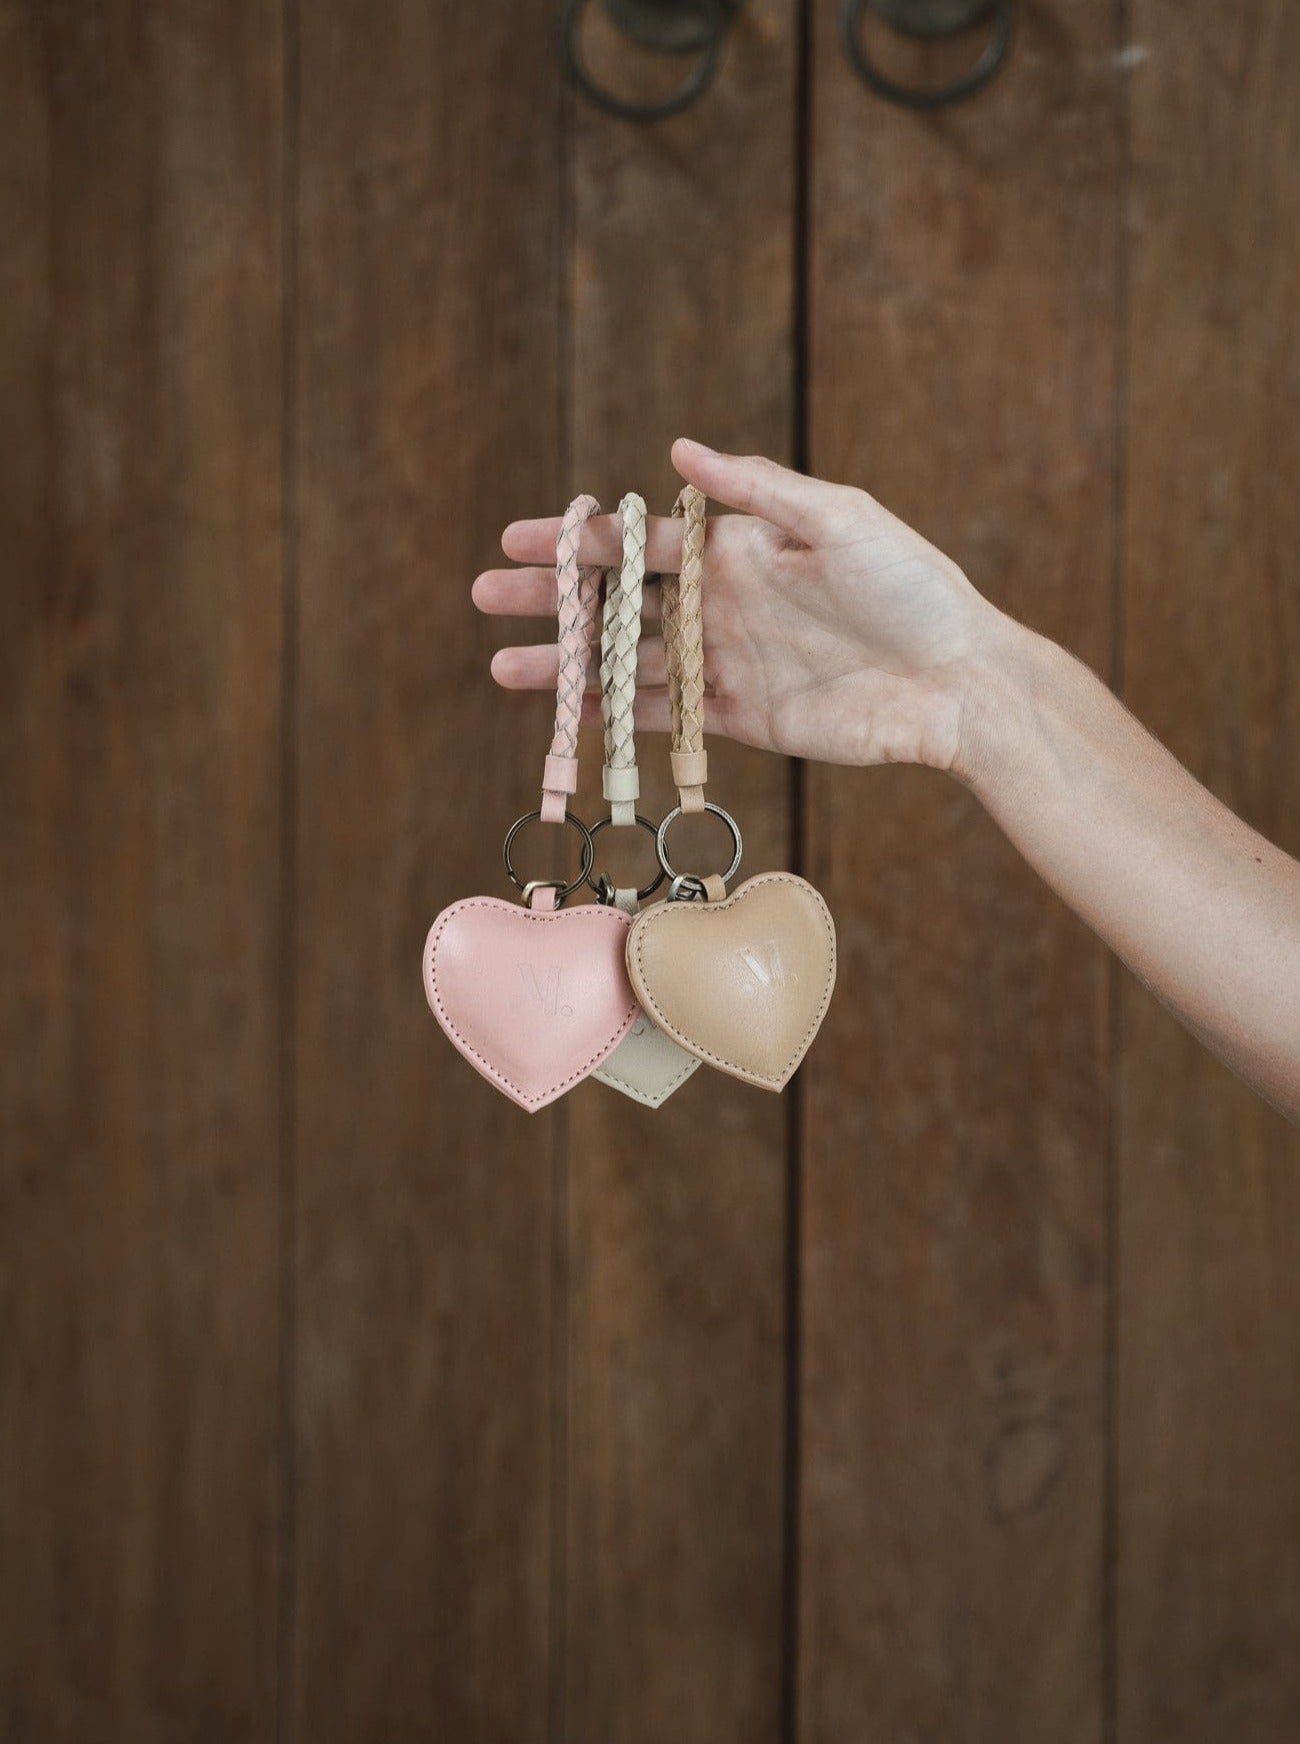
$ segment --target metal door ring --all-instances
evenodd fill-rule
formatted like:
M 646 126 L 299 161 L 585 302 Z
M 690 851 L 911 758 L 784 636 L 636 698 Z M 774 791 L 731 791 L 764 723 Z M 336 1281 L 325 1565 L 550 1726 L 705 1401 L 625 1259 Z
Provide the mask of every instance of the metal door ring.
M 841 35 L 846 55 L 863 80 L 878 95 L 901 106 L 925 112 L 967 99 L 988 85 L 1006 57 L 1015 31 L 1015 0 L 982 0 L 977 7 L 968 0 L 872 0 L 842 0 Z M 946 86 L 920 89 L 899 84 L 879 69 L 863 46 L 861 26 L 865 11 L 880 15 L 906 35 L 933 39 L 986 16 L 990 21 L 990 37 L 973 68 Z
M 605 112 L 624 120 L 651 121 L 674 116 L 693 104 L 709 85 L 717 69 L 727 25 L 727 7 L 724 0 L 690 0 L 694 12 L 702 21 L 698 57 L 683 85 L 663 99 L 640 102 L 619 97 L 598 84 L 585 64 L 580 45 L 580 26 L 586 0 L 565 0 L 561 28 L 561 52 L 568 75 L 590 101 Z M 646 42 L 645 20 L 647 9 L 644 5 L 636 9 L 636 16 L 642 21 L 639 28 L 633 25 L 631 12 L 625 7 L 613 16 L 633 39 Z

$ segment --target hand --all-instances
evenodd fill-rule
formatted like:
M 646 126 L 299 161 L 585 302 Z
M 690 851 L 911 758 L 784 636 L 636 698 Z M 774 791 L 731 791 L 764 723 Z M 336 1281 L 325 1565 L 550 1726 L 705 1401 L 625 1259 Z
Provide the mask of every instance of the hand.
M 709 520 L 703 593 L 707 731 L 797 757 L 854 765 L 913 761 L 962 774 L 966 706 L 974 671 L 1001 615 L 978 594 L 955 564 L 861 490 L 820 482 L 763 459 L 723 455 L 683 439 L 671 451 L 678 472 L 714 500 L 743 512 Z M 473 601 L 484 613 L 532 617 L 555 612 L 554 551 L 559 519 L 513 522 L 501 539 L 504 554 L 529 567 L 487 571 L 474 582 Z M 494 680 L 506 689 L 554 688 L 559 658 L 554 642 L 501 649 L 491 662 Z M 637 727 L 666 733 L 670 727 L 662 637 L 643 635 L 638 659 Z M 680 564 L 681 522 L 671 517 L 648 519 L 647 571 L 676 572 Z M 578 555 L 589 564 L 618 565 L 622 541 L 616 515 L 590 520 Z M 597 725 L 600 701 L 587 697 L 583 720 Z M 646 617 L 658 616 L 657 588 L 646 588 Z

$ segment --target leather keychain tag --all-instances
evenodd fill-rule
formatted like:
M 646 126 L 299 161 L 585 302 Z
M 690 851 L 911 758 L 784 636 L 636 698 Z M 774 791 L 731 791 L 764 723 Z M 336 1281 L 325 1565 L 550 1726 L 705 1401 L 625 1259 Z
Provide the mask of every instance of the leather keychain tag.
M 669 899 L 644 912 L 633 922 L 627 945 L 628 976 L 641 1007 L 658 1028 L 693 1055 L 742 1080 L 773 1091 L 782 1090 L 806 1053 L 828 1009 L 836 974 L 835 930 L 824 900 L 805 879 L 780 871 L 749 879 L 728 897 L 725 886 L 740 866 L 741 834 L 730 815 L 703 797 L 708 767 L 703 742 L 703 667 L 702 582 L 705 529 L 704 496 L 693 486 L 685 487 L 673 511 L 686 517 L 680 577 L 664 577 L 661 586 L 663 627 L 673 725 L 672 767 L 680 802 L 663 820 L 656 837 L 661 867 L 672 880 Z M 735 853 L 725 874 L 700 877 L 676 873 L 667 855 L 667 833 L 680 813 L 705 811 L 718 816 L 731 831 Z
M 502 855 L 511 881 L 523 891 L 524 906 L 490 897 L 473 897 L 450 905 L 433 922 L 423 952 L 424 985 L 430 1008 L 455 1047 L 479 1073 L 530 1113 L 550 1103 L 597 1068 L 618 1046 L 640 1016 L 626 976 L 625 952 L 630 916 L 614 906 L 587 905 L 565 913 L 560 905 L 590 875 L 594 854 L 590 832 L 566 804 L 577 784 L 577 737 L 592 631 L 598 600 L 600 571 L 579 568 L 576 552 L 583 524 L 599 507 L 590 497 L 579 497 L 566 512 L 557 544 L 560 664 L 554 737 L 545 764 L 541 807 L 516 821 L 507 835 Z M 582 862 L 578 876 L 569 884 L 553 879 L 520 883 L 510 853 L 519 829 L 534 819 L 571 825 L 582 838 Z
M 611 814 L 591 828 L 593 840 L 605 828 L 642 828 L 656 838 L 656 826 L 638 814 L 639 776 L 636 763 L 634 717 L 636 669 L 645 575 L 646 513 L 643 498 L 630 492 L 620 504 L 623 549 L 621 571 L 607 579 L 602 625 L 601 690 L 605 756 L 602 785 Z M 634 1025 L 615 1050 L 593 1073 L 597 1079 L 646 1107 L 657 1108 L 698 1069 L 700 1063 L 639 1011 Z M 603 875 L 596 886 L 599 899 L 632 916 L 663 881 L 664 874 L 657 866 L 655 878 L 643 888 L 616 889 Z
M 637 918 L 628 940 L 628 975 L 640 1005 L 657 1026 L 680 1045 L 722 1071 L 777 1092 L 789 1081 L 815 1036 L 828 1007 L 835 980 L 836 954 L 834 926 L 824 900 L 810 884 L 793 874 L 778 872 L 753 877 L 721 901 L 665 901 Z

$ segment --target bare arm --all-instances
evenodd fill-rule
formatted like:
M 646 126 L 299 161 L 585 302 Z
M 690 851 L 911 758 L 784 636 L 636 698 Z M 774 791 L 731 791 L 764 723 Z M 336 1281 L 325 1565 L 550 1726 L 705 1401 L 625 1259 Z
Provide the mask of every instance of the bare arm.
M 1127 711 L 1093 674 L 1059 648 L 1003 618 L 992 638 L 969 695 L 961 774 L 1028 862 L 1196 1035 L 1290 1117 L 1300 1121 L 1300 864 L 1253 831 L 1201 786 Z
M 803 477 L 763 459 L 727 456 L 681 441 L 673 453 L 679 471 L 717 500 L 742 511 L 710 525 L 704 615 L 709 730 L 792 755 L 849 764 L 913 761 L 942 769 L 966 783 L 1032 865 L 1197 1035 L 1292 1118 L 1300 1121 L 1300 865 L 1228 812 L 1139 725 L 1096 677 L 1060 649 L 995 610 L 950 560 L 863 492 Z M 488 572 L 475 582 L 475 602 L 488 613 L 534 615 L 555 609 L 550 569 L 556 521 L 515 522 L 502 539 L 506 553 L 529 567 Z M 500 650 L 493 674 L 505 688 L 553 687 L 557 654 L 552 643 Z M 638 722 L 652 731 L 668 727 L 662 640 L 649 634 L 640 653 Z M 680 523 L 655 517 L 649 527 L 648 567 L 671 572 L 680 558 Z M 589 523 L 583 555 L 592 562 L 617 562 L 618 528 L 608 517 Z

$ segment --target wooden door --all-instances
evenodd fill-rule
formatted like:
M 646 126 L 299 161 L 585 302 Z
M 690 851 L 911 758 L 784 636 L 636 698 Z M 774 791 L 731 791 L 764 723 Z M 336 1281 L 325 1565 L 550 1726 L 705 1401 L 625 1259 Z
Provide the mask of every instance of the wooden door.
M 1103 1732 L 1111 998 L 1106 954 L 1022 863 L 967 792 L 927 770 L 816 771 L 809 773 L 807 863 L 839 920 L 841 964 L 838 998 L 807 1074 L 802 1265 L 800 1726 L 814 1744 L 909 1737 L 1097 1740 Z M 1120 88 L 1111 5 L 1061 1 L 1025 13 L 1014 63 L 979 101 L 931 119 L 867 100 L 830 29 L 817 29 L 809 401 L 811 468 L 866 487 L 952 555 L 993 600 L 1109 673 L 1115 652 L 1117 241 Z
M 0 0 L 0 963 L 0 1737 L 41 1742 L 456 1739 L 457 1744 L 892 1744 L 903 1739 L 1290 1744 L 1299 1724 L 1300 1142 L 1202 1051 L 1039 885 L 962 789 L 925 771 L 808 769 L 715 743 L 710 784 L 745 824 L 747 870 L 794 863 L 825 891 L 840 928 L 840 987 L 796 1086 L 777 1099 L 701 1072 L 657 1115 L 592 1084 L 535 1118 L 506 1105 L 443 1044 L 424 1007 L 417 959 L 432 914 L 462 893 L 502 892 L 503 828 L 535 801 L 551 705 L 491 688 L 486 665 L 503 632 L 468 603 L 505 520 L 635 488 L 666 511 L 673 436 L 766 453 L 868 488 L 953 554 L 993 599 L 1088 660 L 1215 792 L 1293 853 L 1300 848 L 1296 435 L 1300 31 L 1289 0 L 1024 0 L 1011 62 L 970 106 L 919 117 L 871 97 L 844 60 L 833 0 L 744 0 L 706 97 L 673 121 L 639 126 L 596 112 L 560 75 L 557 6 L 414 0 L 243 0 L 218 8 Z M 583 31 L 599 75 L 630 91 L 654 71 L 592 6 Z M 662 743 L 643 743 L 648 810 L 668 804 Z M 935 51 L 893 48 L 899 70 L 926 74 Z
M 274 1726 L 280 1506 L 279 1235 L 283 949 L 281 690 L 283 616 L 281 23 L 278 5 L 253 0 L 215 13 L 146 6 L 0 8 L 0 369 L 0 888 L 0 1735 L 47 1740 L 270 1737 Z

